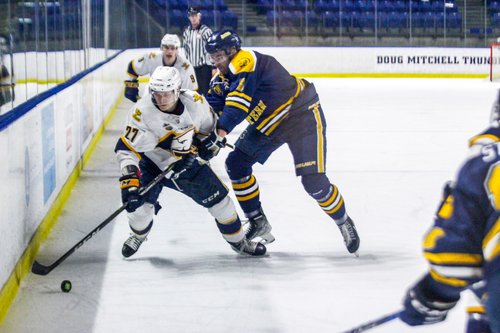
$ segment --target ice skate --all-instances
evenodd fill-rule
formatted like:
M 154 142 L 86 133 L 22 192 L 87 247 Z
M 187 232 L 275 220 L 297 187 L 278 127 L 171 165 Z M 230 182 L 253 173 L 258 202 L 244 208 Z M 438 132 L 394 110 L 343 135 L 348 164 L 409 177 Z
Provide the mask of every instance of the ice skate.
M 229 242 L 229 243 L 234 251 L 241 254 L 245 254 L 253 256 L 261 256 L 265 254 L 266 252 L 266 246 L 258 242 L 254 242 L 245 238 L 243 238 L 240 242 L 234 243 Z
M 127 258 L 131 256 L 136 253 L 141 245 L 146 239 L 147 233 L 144 235 L 138 235 L 134 233 L 132 233 L 130 237 L 124 242 L 122 249 L 122 255 Z
M 248 220 L 248 228 L 246 232 L 246 236 L 248 240 L 253 240 L 258 237 L 262 238 L 262 243 L 266 244 L 274 242 L 275 238 L 271 233 L 272 227 L 269 223 L 266 217 L 261 208 L 260 212 L 257 216 L 253 217 Z
M 345 244 L 349 253 L 353 253 L 357 256 L 359 256 L 357 252 L 360 245 L 360 239 L 354 224 L 354 223 L 349 216 L 346 221 L 338 226 L 342 235 L 344 239 Z

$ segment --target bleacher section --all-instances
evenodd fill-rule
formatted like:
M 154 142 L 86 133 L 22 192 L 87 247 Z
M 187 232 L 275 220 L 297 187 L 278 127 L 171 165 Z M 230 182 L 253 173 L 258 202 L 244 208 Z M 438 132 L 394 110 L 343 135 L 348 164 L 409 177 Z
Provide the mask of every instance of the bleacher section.
M 462 17 L 454 0 L 411 1 L 407 0 L 316 0 L 309 3 L 304 0 L 279 0 L 275 3 L 271 0 L 257 0 L 257 11 L 262 15 L 266 15 L 266 21 L 269 27 L 285 27 L 293 33 L 303 30 L 307 26 L 313 31 L 321 31 L 325 33 L 343 30 L 354 35 L 361 34 L 373 34 L 376 28 L 379 34 L 388 34 L 395 35 L 407 33 L 411 27 L 413 34 L 433 35 L 445 29 L 451 34 L 460 34 L 462 30 Z M 500 25 L 500 14 L 498 18 Z
M 165 22 L 169 31 L 180 32 L 189 25 L 189 21 L 187 17 L 187 10 L 189 6 L 201 7 L 202 12 L 203 22 L 215 30 L 226 28 L 237 29 L 238 19 L 236 15 L 229 9 L 223 0 L 154 0 L 155 8 L 149 12 L 158 22 Z
M 500 29 L 500 0 L 487 0 L 487 10 L 490 26 L 479 28 L 472 26 L 464 27 L 462 10 L 455 0 L 274 0 L 244 0 L 255 8 L 258 17 L 262 17 L 262 26 L 253 30 L 263 33 L 264 29 L 272 33 L 276 27 L 279 35 L 285 34 L 301 36 L 304 32 L 326 36 L 344 33 L 354 36 L 370 36 L 376 34 L 380 36 L 408 36 L 410 33 L 415 36 L 441 36 L 445 34 L 459 37 L 466 33 L 479 35 L 484 31 L 491 34 L 494 29 Z M 47 34 L 52 40 L 79 38 L 82 28 L 81 6 L 82 0 L 43 0 L 38 1 L 21 1 L 17 4 L 16 17 L 18 29 L 17 39 L 27 41 L 44 39 Z M 190 5 L 202 8 L 203 22 L 215 30 L 226 28 L 238 30 L 238 16 L 228 6 L 225 0 L 131 0 L 134 5 L 141 10 L 147 19 L 154 19 L 157 30 L 180 34 L 188 25 L 187 10 Z M 98 29 L 104 25 L 103 0 L 91 0 L 92 11 L 91 28 Z M 231 2 L 233 8 L 244 5 Z M 239 27 L 249 31 L 248 27 Z

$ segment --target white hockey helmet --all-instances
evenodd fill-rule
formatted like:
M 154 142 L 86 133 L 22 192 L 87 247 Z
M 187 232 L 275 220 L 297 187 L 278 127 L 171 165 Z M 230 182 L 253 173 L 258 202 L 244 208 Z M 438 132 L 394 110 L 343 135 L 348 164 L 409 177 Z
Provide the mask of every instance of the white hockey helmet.
M 154 94 L 157 93 L 170 92 L 170 91 L 174 92 L 175 99 L 174 102 L 177 102 L 180 94 L 181 80 L 180 73 L 176 68 L 167 66 L 161 66 L 156 68 L 151 77 L 149 81 L 149 91 L 154 100 Z
M 161 43 L 160 47 L 165 46 L 174 46 L 177 48 L 178 48 L 182 45 L 178 36 L 174 34 L 165 34 L 161 41 Z

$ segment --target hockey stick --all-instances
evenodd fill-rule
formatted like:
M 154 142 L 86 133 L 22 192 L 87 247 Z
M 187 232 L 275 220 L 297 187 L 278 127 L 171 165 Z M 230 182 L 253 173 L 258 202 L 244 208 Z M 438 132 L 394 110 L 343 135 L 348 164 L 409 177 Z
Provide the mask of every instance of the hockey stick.
M 386 323 L 395 319 L 399 318 L 401 311 L 397 311 L 397 312 L 392 313 L 372 321 L 371 321 L 359 326 L 344 332 L 342 333 L 358 333 L 363 332 L 370 329 Z
M 68 257 L 73 253 L 114 219 L 124 210 L 125 210 L 129 202 L 126 202 L 95 228 L 87 235 L 70 249 L 63 255 L 53 263 L 50 265 L 41 265 L 38 261 L 34 261 L 31 269 L 32 273 L 39 275 L 46 275 L 49 273 Z M 152 181 L 147 185 L 145 187 L 141 188 L 139 194 L 142 195 L 146 194 L 149 190 L 160 182 L 164 177 L 168 179 L 171 178 L 174 173 L 173 169 L 172 171 L 173 164 L 171 166 L 161 173 Z

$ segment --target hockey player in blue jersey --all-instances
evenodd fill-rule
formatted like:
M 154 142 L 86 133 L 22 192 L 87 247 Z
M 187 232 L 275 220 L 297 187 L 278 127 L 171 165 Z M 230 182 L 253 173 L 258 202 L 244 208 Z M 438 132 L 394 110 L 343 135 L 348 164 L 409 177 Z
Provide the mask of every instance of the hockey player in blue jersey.
M 350 253 L 356 253 L 359 247 L 360 240 L 353 222 L 346 212 L 344 200 L 337 187 L 331 183 L 326 174 L 326 123 L 318 95 L 313 84 L 292 75 L 273 57 L 256 52 L 242 49 L 240 37 L 234 31 L 224 30 L 213 34 L 206 44 L 206 49 L 219 72 L 212 80 L 208 100 L 216 112 L 220 114 L 216 129 L 205 142 L 205 150 L 215 155 L 225 143 L 225 136 L 245 119 L 249 124 L 235 144 L 235 148 L 227 157 L 226 166 L 236 197 L 250 224 L 247 237 L 253 239 L 259 237 L 271 243 L 274 239 L 271 233 L 271 227 L 263 211 L 259 197 L 259 186 L 251 167 L 257 162 L 264 164 L 270 155 L 283 144 L 287 144 L 293 156 L 296 175 L 302 177 L 302 184 L 309 195 L 316 200 L 323 211 L 336 222 L 339 228 Z
M 455 306 L 465 288 L 478 285 L 478 281 L 484 280 L 486 284 L 486 293 L 478 293 L 486 307 L 486 312 L 482 306 L 473 311 L 476 315 L 470 316 L 467 329 L 468 333 L 500 333 L 500 157 L 500 127 L 498 121 L 498 102 L 494 107 L 491 127 L 470 141 L 470 152 L 467 159 L 460 169 L 455 182 L 445 187 L 443 200 L 437 212 L 434 224 L 423 240 L 424 255 L 430 265 L 429 272 L 407 292 L 404 302 L 404 308 L 400 316 L 401 320 L 412 326 L 431 324 L 445 320 L 449 310 Z M 472 288 L 477 291 L 482 288 Z

